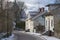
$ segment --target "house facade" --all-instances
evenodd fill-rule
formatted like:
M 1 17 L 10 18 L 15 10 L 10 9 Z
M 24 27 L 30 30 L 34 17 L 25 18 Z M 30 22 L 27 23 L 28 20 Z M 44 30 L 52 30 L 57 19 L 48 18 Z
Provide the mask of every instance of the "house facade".
M 25 25 L 25 29 L 30 31 L 31 32 L 37 32 L 37 30 L 36 30 L 39 25 L 41 26 L 42 24 L 44 27 L 44 18 L 41 16 L 46 12 L 42 12 L 43 10 L 43 8 L 40 14 L 40 12 L 33 11 L 31 15 L 30 13 L 32 12 L 28 13 L 30 12 L 26 11 L 27 18 L 25 22 L 26 26 Z M 33 14 L 34 12 L 34 16 Z
M 54 30 L 54 16 L 50 15 L 49 16 L 45 16 L 45 31 L 49 31 L 50 29 L 53 33 L 54 32 L 53 28 Z
M 51 23 L 51 27 L 53 27 L 53 31 L 54 31 L 54 36 L 56 36 L 56 37 L 60 37 L 60 30 L 59 29 L 60 29 L 60 11 L 59 10 L 60 10 L 60 3 L 49 4 L 47 6 L 49 11 L 47 14 L 47 16 L 50 16 L 50 15 L 48 15 L 48 13 L 52 15 L 51 19 L 53 20 L 51 21 L 52 23 Z M 52 21 L 53 21 L 53 22 Z M 51 28 L 52 29 L 52 28 Z
M 51 31 L 54 32 L 54 35 L 56 35 L 57 37 L 58 33 L 60 33 L 59 31 L 59 27 L 60 25 L 58 25 L 60 20 L 60 11 L 59 11 L 60 10 L 60 4 L 59 3 L 57 4 L 55 3 L 55 4 L 49 4 L 47 6 L 48 7 L 48 11 L 44 13 L 44 12 L 39 15 L 38 17 L 37 15 L 34 17 L 33 18 L 30 18 L 28 19 L 29 22 L 26 21 L 28 25 L 31 22 L 32 25 L 30 25 L 26 27 L 28 29 L 29 26 L 30 26 L 30 28 L 32 28 L 34 30 L 33 28 L 39 24 L 39 21 L 40 21 L 41 24 L 42 22 L 40 21 L 41 18 L 40 17 L 45 16 L 43 17 L 44 20 L 42 20 L 44 24 L 45 27 L 45 31 L 47 31 L 50 30 Z M 31 20 L 34 19 L 34 20 Z M 36 20 L 39 20 L 39 21 Z M 43 15 L 41 16 L 41 15 Z M 32 31 L 32 32 L 34 32 Z M 40 18 L 40 19 L 39 19 Z M 33 27 L 33 28 L 32 27 Z M 60 34 L 59 35 L 60 35 Z
M 26 28 L 31 30 L 31 27 L 33 30 L 32 32 L 34 31 L 35 28 L 34 27 L 36 26 L 39 25 L 39 22 L 41 24 L 41 23 L 44 24 L 44 27 L 45 27 L 45 31 L 49 31 L 49 30 L 54 33 L 54 36 L 57 36 L 60 37 L 60 11 L 59 10 L 60 10 L 60 3 L 53 3 L 53 4 L 49 4 L 45 6 L 48 7 L 48 11 L 47 12 L 43 12 L 39 14 L 37 13 L 38 15 L 36 15 L 35 17 L 30 18 L 31 16 L 29 17 L 29 19 L 28 18 L 26 22 L 28 23 L 26 25 L 28 25 L 28 26 L 26 26 Z M 42 17 L 43 20 L 42 21 L 40 21 L 41 19 L 40 17 Z M 30 25 L 28 25 L 30 23 Z M 28 27 L 30 27 L 28 28 Z M 43 16 L 43 17 L 42 16 Z M 39 18 L 40 18 L 40 19 Z M 28 22 L 29 21 L 29 22 Z M 40 21 L 40 22 L 39 21 Z M 31 22 L 31 23 L 30 23 Z M 35 31 L 36 31 L 36 30 Z

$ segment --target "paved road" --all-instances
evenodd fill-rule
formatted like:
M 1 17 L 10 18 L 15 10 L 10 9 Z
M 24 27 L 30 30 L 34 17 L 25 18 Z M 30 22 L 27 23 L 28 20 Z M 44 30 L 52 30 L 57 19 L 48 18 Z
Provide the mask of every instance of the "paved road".
M 38 36 L 32 34 L 28 34 L 24 32 L 14 32 L 14 36 L 15 34 L 14 39 L 15 40 L 44 40 Z

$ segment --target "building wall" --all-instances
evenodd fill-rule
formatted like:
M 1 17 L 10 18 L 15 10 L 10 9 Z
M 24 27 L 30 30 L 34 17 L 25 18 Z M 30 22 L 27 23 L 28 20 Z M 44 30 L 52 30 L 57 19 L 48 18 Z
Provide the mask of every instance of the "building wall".
M 60 22 L 59 24 L 60 20 L 60 14 L 56 15 L 55 14 L 54 20 L 55 18 L 54 23 L 54 32 L 56 33 L 54 33 L 56 37 L 59 37 L 60 39 Z
M 33 21 L 35 21 L 39 23 L 44 26 L 45 25 L 45 21 L 44 23 L 45 19 L 41 16 L 40 16 Z
M 40 26 L 44 26 L 45 24 L 44 24 L 45 22 L 44 22 L 44 18 L 42 16 L 39 16 L 38 18 L 34 19 L 33 21 L 32 19 L 28 19 L 28 20 L 26 20 L 26 28 L 25 28 L 26 30 L 29 29 L 36 32 L 36 28 L 38 28 L 37 26 L 41 25 Z M 41 28 L 39 27 L 39 28 Z M 43 30 L 43 29 L 42 30 Z
M 28 30 L 29 28 L 30 32 L 32 32 L 34 31 L 34 21 L 30 20 L 26 20 L 26 25 L 25 29 Z
M 54 16 L 46 16 L 45 19 L 45 31 L 51 30 L 53 33 L 54 25 Z
M 53 10 L 59 6 L 49 6 L 48 10 L 50 11 Z
M 60 13 L 59 9 L 60 11 L 60 6 L 58 4 L 56 8 L 57 9 L 52 10 L 51 12 L 54 16 L 54 33 L 56 37 L 60 37 L 60 29 L 59 31 L 60 27 L 60 23 L 59 25 L 60 17 Z M 52 5 L 51 8 L 53 8 Z

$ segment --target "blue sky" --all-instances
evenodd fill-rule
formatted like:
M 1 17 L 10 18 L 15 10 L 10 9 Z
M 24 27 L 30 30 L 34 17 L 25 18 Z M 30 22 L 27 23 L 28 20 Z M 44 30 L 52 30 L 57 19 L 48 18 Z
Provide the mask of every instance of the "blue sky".
M 28 10 L 35 10 L 36 8 L 36 11 L 39 7 L 43 7 L 48 4 L 53 3 L 56 1 L 54 0 L 22 0 L 21 1 L 25 2 L 26 6 L 27 4 Z M 19 0 L 19 1 L 20 1 L 20 0 Z
M 48 4 L 53 3 L 56 1 L 54 0 L 18 0 L 16 1 L 21 1 L 25 2 L 25 3 L 28 8 L 28 10 L 35 10 L 36 8 L 36 11 L 39 7 L 43 7 Z M 9 1 L 13 1 L 15 0 L 11 0 Z

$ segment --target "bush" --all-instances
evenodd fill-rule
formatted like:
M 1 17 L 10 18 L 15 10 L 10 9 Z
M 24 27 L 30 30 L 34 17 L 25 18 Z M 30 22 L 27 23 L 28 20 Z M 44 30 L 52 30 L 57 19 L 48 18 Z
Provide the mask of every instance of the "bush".
M 16 26 L 18 28 L 25 29 L 25 22 L 23 21 L 21 21 L 17 23 Z
M 10 32 L 7 33 L 0 38 L 7 38 L 13 34 Z

